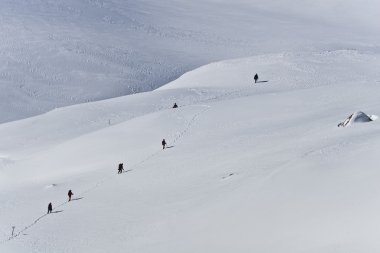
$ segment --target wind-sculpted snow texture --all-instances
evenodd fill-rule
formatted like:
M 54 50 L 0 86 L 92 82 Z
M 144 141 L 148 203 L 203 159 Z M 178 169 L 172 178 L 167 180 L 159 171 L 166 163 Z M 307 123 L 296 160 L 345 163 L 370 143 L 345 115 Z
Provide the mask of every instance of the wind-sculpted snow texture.
M 349 48 L 376 51 L 377 36 L 379 28 L 378 1 L 372 0 L 364 1 L 308 1 L 218 0 L 159 0 L 1 0 L 0 8 L 0 123 L 40 114 L 58 107 L 125 95 L 154 89 L 174 79 L 187 71 L 204 64 L 218 60 L 270 53 L 297 51 L 331 50 Z
M 213 63 L 190 72 L 157 90 L 118 98 L 61 108 L 36 117 L 0 125 L 0 252 L 14 253 L 45 252 L 69 253 L 92 252 L 192 253 L 197 252 L 290 252 L 294 253 L 325 252 L 379 252 L 380 218 L 378 152 L 380 145 L 380 125 L 378 120 L 339 129 L 336 124 L 353 112 L 363 111 L 371 115 L 379 115 L 380 73 L 380 58 L 376 53 L 354 50 L 337 50 L 314 53 L 290 53 L 270 54 Z M 71 188 L 75 194 L 73 201 L 67 202 L 67 192 Z M 124 162 L 125 173 L 117 174 L 117 164 Z M 53 204 L 53 214 L 46 215 L 48 202 Z M 161 141 L 165 137 L 169 148 L 162 150 Z M 254 85 L 253 74 L 259 73 L 259 82 Z M 171 109 L 175 101 L 180 108 Z

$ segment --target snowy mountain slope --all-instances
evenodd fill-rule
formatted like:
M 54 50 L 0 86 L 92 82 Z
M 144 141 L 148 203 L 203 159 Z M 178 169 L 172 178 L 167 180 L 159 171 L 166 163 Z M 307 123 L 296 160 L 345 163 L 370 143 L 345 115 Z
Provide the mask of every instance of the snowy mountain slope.
M 0 216 L 0 252 L 215 252 L 377 252 L 380 248 L 377 238 L 380 231 L 378 214 L 380 207 L 378 182 L 380 175 L 377 164 L 380 126 L 377 121 L 338 128 L 337 123 L 354 111 L 362 110 L 369 114 L 379 115 L 379 75 L 377 70 L 380 63 L 377 55 L 349 50 L 341 50 L 333 52 L 271 55 L 214 63 L 189 73 L 156 91 L 58 109 L 37 117 L 0 125 L 0 135 L 9 137 L 0 146 L 1 166 Z M 124 162 L 127 172 L 121 175 L 115 174 L 118 162 Z M 252 85 L 252 76 L 256 70 L 265 82 Z M 72 189 L 77 200 L 67 203 L 65 198 L 68 189 Z M 45 215 L 45 209 L 52 200 L 56 213 Z M 162 151 L 160 143 L 163 137 L 171 148 Z M 8 240 L 13 226 L 16 226 L 16 237 Z M 175 110 L 169 107 L 176 101 L 181 107 Z
M 380 82 L 379 63 L 377 55 L 369 54 L 351 50 L 340 50 L 320 53 L 275 54 L 213 63 L 190 72 L 157 90 L 114 99 L 110 102 L 108 100 L 57 109 L 49 113 L 28 119 L 0 125 L 0 129 L 3 139 L 0 145 L 0 151 L 5 150 L 17 158 L 17 153 L 35 152 L 35 150 L 44 149 L 63 141 L 77 137 L 83 134 L 101 129 L 142 115 L 169 108 L 177 101 L 182 106 L 220 99 L 228 99 L 241 96 L 243 92 L 247 95 L 254 95 L 291 90 L 295 88 L 307 88 L 338 84 L 354 85 Z M 256 71 L 260 73 L 260 79 L 258 84 L 252 91 L 253 76 Z M 28 129 L 28 131 L 19 131 L 19 129 Z M 61 127 L 68 125 L 68 129 Z M 43 134 L 47 131 L 49 135 Z
M 0 63 L 0 123 L 40 114 L 58 107 L 114 97 L 154 89 L 172 80 L 189 70 L 207 63 L 218 60 L 269 53 L 280 53 L 287 51 L 352 48 L 378 51 L 378 37 L 377 32 L 380 22 L 376 11 L 379 7 L 377 1 L 369 0 L 364 3 L 356 1 L 298 1 L 296 5 L 291 0 L 277 1 L 248 0 L 198 1 L 166 0 L 162 1 L 144 0 L 40 0 L 33 1 L 19 0 L 3 0 L 0 4 Z

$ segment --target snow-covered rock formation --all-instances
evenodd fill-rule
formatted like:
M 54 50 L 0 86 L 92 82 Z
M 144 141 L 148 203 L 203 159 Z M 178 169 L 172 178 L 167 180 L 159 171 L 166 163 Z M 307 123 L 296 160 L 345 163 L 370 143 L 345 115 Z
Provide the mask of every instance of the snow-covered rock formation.
M 354 123 L 364 123 L 373 121 L 373 118 L 370 116 L 364 113 L 364 112 L 359 111 L 352 114 L 344 121 L 338 124 L 338 127 L 345 127 L 350 125 Z

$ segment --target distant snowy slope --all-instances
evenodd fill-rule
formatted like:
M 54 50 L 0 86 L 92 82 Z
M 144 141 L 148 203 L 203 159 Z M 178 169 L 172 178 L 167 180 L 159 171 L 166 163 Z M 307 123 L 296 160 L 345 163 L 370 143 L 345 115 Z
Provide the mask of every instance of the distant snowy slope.
M 366 33 L 370 31 L 375 32 L 380 26 L 378 12 L 380 6 L 380 2 L 376 0 L 362 0 L 364 1 L 350 0 L 288 0 L 265 1 L 257 0 L 239 0 L 250 6 L 258 8 L 266 11 L 281 12 L 289 16 L 300 17 L 320 23 L 333 24 L 348 28 L 352 31 L 360 32 L 356 29 L 364 29 Z
M 380 218 L 378 152 L 380 145 L 380 121 L 375 121 L 338 128 L 337 124 L 348 115 L 360 110 L 372 115 L 380 115 L 380 95 L 379 57 L 375 54 L 350 50 L 340 50 L 318 53 L 294 53 L 265 55 L 210 64 L 186 74 L 177 80 L 155 91 L 57 109 L 37 117 L 0 125 L 0 135 L 4 136 L 0 146 L 0 252 L 14 253 L 45 252 L 68 253 L 95 252 L 187 253 L 202 252 L 293 252 L 297 253 L 324 252 L 338 253 L 379 251 Z M 257 71 L 265 83 L 252 84 L 252 73 Z M 120 175 L 115 173 L 119 162 L 124 162 L 126 172 Z M 73 189 L 75 201 L 67 202 L 66 194 L 69 189 Z M 53 202 L 54 212 L 46 216 L 46 207 L 49 202 Z M 167 139 L 169 148 L 162 151 L 161 138 Z M 175 101 L 180 107 L 175 110 L 170 107 Z M 12 237 L 12 225 L 16 229 Z
M 380 23 L 378 15 L 373 15 L 379 4 L 375 1 L 317 1 L 310 5 L 310 1 L 300 1 L 295 5 L 292 1 L 224 0 L 220 1 L 148 0 L 2 0 L 0 6 L 0 122 L 4 122 L 36 115 L 58 107 L 85 102 L 104 99 L 154 89 L 172 80 L 189 70 L 212 61 L 268 53 L 280 53 L 284 51 L 327 49 L 356 48 L 375 50 L 378 43 L 376 29 Z

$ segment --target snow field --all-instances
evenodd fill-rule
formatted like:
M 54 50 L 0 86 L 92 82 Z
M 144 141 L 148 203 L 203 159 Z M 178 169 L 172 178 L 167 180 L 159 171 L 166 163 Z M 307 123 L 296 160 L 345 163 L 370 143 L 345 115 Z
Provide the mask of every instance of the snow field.
M 377 238 L 379 231 L 379 197 L 377 158 L 379 125 L 378 121 L 338 128 L 337 123 L 349 114 L 359 110 L 378 115 L 379 73 L 377 56 L 365 53 L 345 50 L 325 53 L 268 55 L 211 64 L 187 74 L 157 91 L 59 109 L 37 117 L 1 125 L 0 134 L 10 137 L 1 143 L 0 153 L 4 159 L 0 171 L 2 179 L 0 201 L 1 252 L 232 252 L 353 252 L 361 250 L 375 253 L 380 247 Z M 44 216 L 35 223 L 36 219 L 45 213 L 50 200 L 59 212 Z M 251 78 L 256 71 L 265 82 L 253 86 Z M 75 201 L 66 204 L 66 192 L 73 189 Z M 8 241 L 12 226 L 16 226 L 16 233 L 22 231 L 19 236 Z M 116 175 L 118 162 L 123 162 L 127 172 Z M 170 148 L 162 151 L 160 141 L 166 139 Z M 175 101 L 181 108 L 170 109 Z

